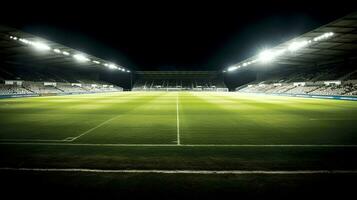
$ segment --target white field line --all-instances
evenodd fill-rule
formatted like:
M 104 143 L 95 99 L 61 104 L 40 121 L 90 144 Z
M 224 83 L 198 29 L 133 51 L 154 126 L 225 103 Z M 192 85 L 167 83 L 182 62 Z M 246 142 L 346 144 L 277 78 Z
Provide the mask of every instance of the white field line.
M 14 168 L 6 167 L 4 168 L 0 168 L 1 171 L 24 171 L 47 172 L 78 172 L 101 173 L 145 173 L 168 174 L 356 174 L 357 170 L 154 170 L 156 169 L 150 170 L 134 170 L 136 169 L 128 170 L 123 170 L 119 169 L 115 170 L 93 169 L 79 168 Z
M 348 119 L 334 118 L 324 118 L 326 119 L 322 118 L 311 118 L 308 120 L 313 121 L 357 121 L 357 119 Z
M 50 143 L 30 142 L 0 142 L 0 145 L 41 145 L 64 146 L 88 146 L 111 147 L 319 147 L 334 148 L 339 147 L 346 148 L 350 147 L 351 148 L 356 148 L 357 144 L 301 144 L 264 144 L 260 145 L 248 144 L 183 144 L 179 145 L 175 144 L 111 144 L 89 143 Z
M 180 140 L 180 128 L 179 113 L 179 95 L 177 92 L 176 105 L 176 109 L 177 113 L 176 111 L 177 115 L 176 118 L 177 120 L 176 119 L 177 123 L 177 145 L 181 145 Z
M 0 143 L 1 141 L 8 142 L 61 142 L 65 140 L 60 140 L 44 139 L 0 139 Z
M 35 142 L 41 143 L 40 142 L 71 142 L 93 131 L 98 128 L 99 128 L 107 123 L 108 123 L 113 120 L 121 116 L 119 115 L 116 116 L 111 118 L 90 129 L 86 131 L 75 137 L 68 137 L 64 139 L 60 140 L 35 139 L 0 139 L 0 142 L 30 142 L 28 143 Z M 56 143 L 58 144 L 60 143 Z
M 62 141 L 67 141 L 71 142 L 91 132 L 98 128 L 99 128 L 104 125 L 117 118 L 121 116 L 119 115 L 116 116 L 111 118 L 107 120 L 92 128 L 88 130 L 77 136 L 72 138 L 73 139 L 69 139 L 67 138 Z

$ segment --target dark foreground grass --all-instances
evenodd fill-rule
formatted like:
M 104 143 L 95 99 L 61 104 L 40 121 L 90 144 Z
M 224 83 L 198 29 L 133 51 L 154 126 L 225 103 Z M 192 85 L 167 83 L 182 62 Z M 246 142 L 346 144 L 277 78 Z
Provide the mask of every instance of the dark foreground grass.
M 39 145 L 0 145 L 0 167 L 19 167 L 42 168 L 78 168 L 101 169 L 153 169 L 174 170 L 178 169 L 185 170 L 353 170 L 357 169 L 357 148 L 333 147 L 103 147 L 81 146 L 61 146 Z
M 111 197 L 119 198 L 172 199 L 194 198 L 217 199 L 227 198 L 242 199 L 309 199 L 314 198 L 319 199 L 323 198 L 348 199 L 355 195 L 355 183 L 356 175 L 335 175 L 331 174 L 317 175 L 193 175 L 187 174 L 183 175 L 175 174 L 148 174 L 80 173 L 25 172 L 15 172 L 0 172 L 2 187 L 2 195 L 10 197 L 13 199 L 20 197 L 42 199 L 93 199 L 91 198 L 101 199 Z

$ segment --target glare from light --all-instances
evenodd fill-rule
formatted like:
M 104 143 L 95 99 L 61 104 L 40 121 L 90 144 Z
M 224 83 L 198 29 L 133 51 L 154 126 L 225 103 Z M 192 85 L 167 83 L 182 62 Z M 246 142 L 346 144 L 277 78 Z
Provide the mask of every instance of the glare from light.
M 89 59 L 83 55 L 81 54 L 77 54 L 72 56 L 74 57 L 74 58 L 81 62 L 85 62 L 90 60 Z
M 18 40 L 26 44 L 30 44 L 31 42 L 29 40 L 21 38 L 21 39 Z
M 265 63 L 270 62 L 275 58 L 275 53 L 271 50 L 263 50 L 259 55 L 259 59 L 260 61 Z
M 61 50 L 56 48 L 54 49 L 53 49 L 48 45 L 44 43 L 39 41 L 37 42 L 31 41 L 24 38 L 20 38 L 10 35 L 9 38 L 14 40 L 18 40 L 23 43 L 30 45 L 39 50 L 50 50 L 56 53 L 61 54 L 68 56 L 72 54 L 66 51 L 61 51 Z M 77 60 L 83 62 L 92 62 L 96 64 L 102 64 L 107 67 L 111 69 L 115 69 L 130 73 L 131 71 L 117 66 L 114 64 L 105 63 L 101 63 L 101 62 L 96 60 L 92 60 L 86 57 L 85 55 L 81 54 L 76 54 L 72 56 Z
M 34 47 L 39 50 L 51 50 L 51 49 L 47 44 L 40 42 L 30 42 L 30 44 Z
M 287 48 L 271 51 L 273 50 L 265 50 L 260 53 L 257 57 L 259 58 L 252 60 L 251 60 L 242 64 L 242 68 L 243 67 L 247 66 L 259 61 L 264 62 L 270 62 L 272 61 L 279 56 L 280 56 L 286 53 L 287 51 L 294 52 L 311 44 L 319 41 L 322 40 L 332 37 L 335 33 L 331 32 L 327 32 L 325 33 L 320 35 L 309 40 L 298 41 L 292 42 Z M 227 71 L 233 71 L 237 69 L 241 66 L 235 67 L 237 66 L 232 66 L 228 68 L 227 67 Z
M 228 67 L 227 71 L 229 71 L 229 72 L 237 70 L 239 67 L 237 66 L 232 66 Z
M 293 52 L 298 50 L 306 46 L 308 43 L 307 41 L 301 41 L 299 42 L 294 42 L 289 45 L 288 50 Z
M 109 69 L 117 69 L 117 66 L 114 64 L 108 64 Z
M 314 38 L 313 41 L 316 41 L 314 42 L 329 38 L 330 37 L 335 34 L 332 32 L 328 32 L 326 33 L 325 33 L 321 35 Z

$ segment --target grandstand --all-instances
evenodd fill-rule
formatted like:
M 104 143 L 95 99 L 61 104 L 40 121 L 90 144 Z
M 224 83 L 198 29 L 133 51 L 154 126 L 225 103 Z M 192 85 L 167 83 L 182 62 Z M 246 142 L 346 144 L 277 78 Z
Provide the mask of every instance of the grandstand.
M 104 81 L 92 76 L 91 73 L 72 73 L 76 71 L 69 68 L 63 68 L 60 70 L 54 67 L 50 68 L 32 67 L 31 70 L 27 66 L 5 65 L 0 72 L 0 97 L 14 97 L 29 96 L 52 95 L 77 94 L 110 92 L 116 92 L 123 91 L 123 88 L 108 82 Z
M 356 31 L 356 23 L 355 14 L 351 14 L 316 29 L 268 50 L 264 50 L 261 54 L 247 59 L 227 69 L 227 73 L 238 70 L 242 71 L 248 67 L 256 70 L 256 79 L 243 85 L 236 86 L 235 91 L 243 93 L 257 93 L 293 96 L 315 97 L 317 98 L 354 97 L 348 99 L 354 99 L 356 94 L 357 82 L 356 76 L 357 70 L 357 58 L 356 54 L 357 48 L 356 40 L 357 36 Z M 267 66 L 267 70 L 263 69 Z
M 294 95 L 311 95 L 334 96 L 354 96 L 356 93 L 357 85 L 357 81 L 354 77 L 354 75 L 357 71 L 355 67 L 357 62 L 355 61 L 349 63 L 347 70 L 346 68 L 346 64 L 342 63 L 333 64 L 333 66 L 320 68 L 316 67 L 312 69 L 306 70 L 306 68 L 300 69 L 295 69 L 295 72 L 288 75 L 281 75 L 281 73 L 269 74 L 263 78 L 249 83 L 236 89 L 237 92 L 254 93 L 279 94 Z M 338 67 L 341 67 L 341 65 L 345 67 L 337 73 L 336 72 Z M 315 74 L 312 77 L 311 74 Z
M 254 93 L 277 94 L 290 94 L 299 95 L 308 94 L 313 95 L 336 96 L 355 96 L 357 87 L 357 81 L 349 81 L 340 85 L 333 85 L 329 84 L 327 85 L 323 82 L 318 82 L 314 83 L 314 86 L 304 86 L 302 85 L 294 86 L 294 83 L 285 83 L 287 84 L 277 86 L 276 84 L 265 84 L 264 86 L 260 84 L 254 85 L 251 84 L 246 87 L 236 90 L 239 92 Z
M 217 71 L 135 71 L 136 79 L 137 79 L 133 87 L 133 91 L 229 91 L 224 82 L 222 74 Z
M 68 84 L 70 83 L 52 82 L 50 86 L 48 82 L 37 82 L 23 81 L 21 85 L 16 85 L 8 84 L 9 80 L 7 80 L 4 84 L 0 84 L 0 97 L 16 97 L 33 96 L 52 95 L 75 94 L 101 93 L 106 92 L 120 92 L 124 90 L 121 87 L 112 85 L 103 85 L 95 83 L 91 84 L 80 84 L 76 83 Z
M 3 39 L 0 51 L 1 60 L 0 75 L 0 97 L 17 97 L 32 96 L 55 95 L 78 94 L 113 92 L 119 92 L 125 89 L 118 85 L 123 85 L 129 88 L 127 81 L 130 76 L 130 70 L 118 65 L 73 49 L 9 27 L 0 26 L 0 35 Z M 116 74 L 115 78 L 108 78 L 108 74 L 107 70 L 110 70 L 111 75 Z

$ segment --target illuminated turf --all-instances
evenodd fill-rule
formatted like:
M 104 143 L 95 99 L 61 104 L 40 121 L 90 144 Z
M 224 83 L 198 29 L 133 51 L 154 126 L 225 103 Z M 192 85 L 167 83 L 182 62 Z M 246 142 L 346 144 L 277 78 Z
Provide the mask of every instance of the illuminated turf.
M 154 92 L 132 92 L 128 93 L 121 93 L 50 97 L 7 99 L 0 100 L 0 141 L 29 142 L 55 142 L 76 143 L 125 144 L 168 144 L 175 145 L 179 137 L 181 145 L 190 144 L 235 144 L 239 145 L 244 144 L 264 145 L 277 144 L 346 145 L 357 144 L 357 135 L 355 131 L 357 127 L 357 102 L 270 96 L 248 95 L 233 93 Z
M 82 168 L 111 169 L 165 169 L 266 170 L 357 169 L 356 155 L 357 151 L 357 102 L 350 101 L 328 100 L 226 93 L 160 92 L 125 92 L 120 93 L 9 99 L 0 99 L 0 167 L 19 167 Z

